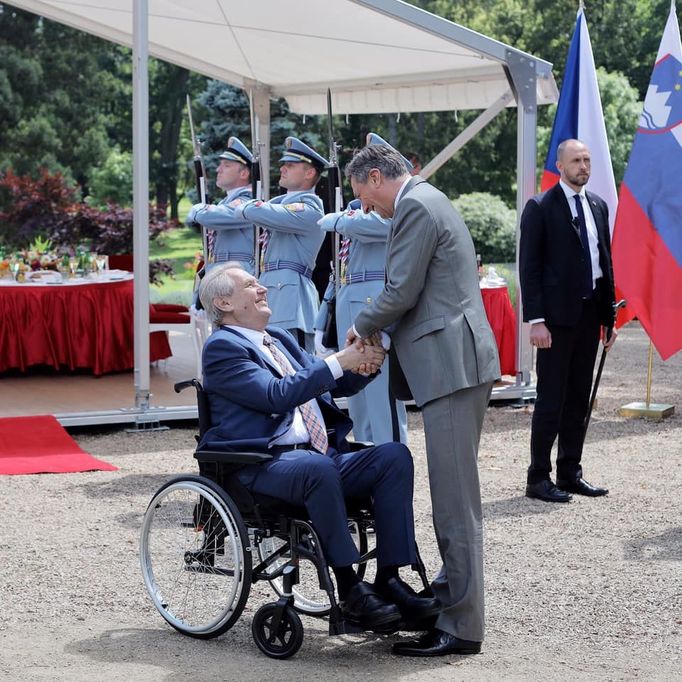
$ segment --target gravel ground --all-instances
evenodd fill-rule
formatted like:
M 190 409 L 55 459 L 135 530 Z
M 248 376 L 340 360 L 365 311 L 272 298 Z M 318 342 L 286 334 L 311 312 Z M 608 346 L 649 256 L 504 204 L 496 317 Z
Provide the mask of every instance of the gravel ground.
M 324 622 L 304 617 L 305 640 L 301 651 L 290 661 L 277 662 L 260 655 L 250 637 L 250 620 L 254 610 L 271 598 L 264 589 L 253 590 L 244 615 L 228 633 L 210 642 L 183 638 L 163 622 L 146 595 L 138 564 L 138 534 L 142 516 L 152 493 L 172 475 L 194 470 L 191 454 L 194 428 L 174 428 L 165 432 L 130 434 L 122 430 L 74 433 L 83 449 L 120 467 L 118 472 L 0 477 L 0 509 L 3 521 L 0 539 L 0 679 L 15 680 L 219 680 L 406 679 L 413 680 L 506 679 L 682 679 L 682 523 L 679 510 L 682 487 L 682 353 L 664 364 L 655 356 L 653 400 L 677 404 L 678 413 L 663 422 L 622 419 L 617 412 L 622 404 L 644 398 L 648 341 L 640 328 L 632 325 L 623 331 L 607 363 L 586 446 L 584 464 L 587 480 L 610 487 L 609 497 L 594 499 L 576 498 L 568 505 L 551 505 L 523 497 L 531 408 L 491 407 L 488 412 L 479 456 L 486 532 L 487 635 L 482 656 L 417 660 L 392 657 L 389 646 L 397 637 L 362 636 L 326 637 Z M 415 512 L 419 544 L 431 575 L 438 565 L 432 533 L 421 416 L 410 412 L 410 443 L 417 467 Z

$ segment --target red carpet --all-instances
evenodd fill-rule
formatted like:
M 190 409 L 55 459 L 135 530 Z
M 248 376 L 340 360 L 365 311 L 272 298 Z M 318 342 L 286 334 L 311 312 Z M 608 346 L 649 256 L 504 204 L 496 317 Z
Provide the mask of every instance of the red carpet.
M 22 417 L 0 418 L 0 474 L 66 473 L 99 470 L 116 471 L 117 467 L 97 459 L 82 450 L 53 416 L 36 416 L 34 417 Z

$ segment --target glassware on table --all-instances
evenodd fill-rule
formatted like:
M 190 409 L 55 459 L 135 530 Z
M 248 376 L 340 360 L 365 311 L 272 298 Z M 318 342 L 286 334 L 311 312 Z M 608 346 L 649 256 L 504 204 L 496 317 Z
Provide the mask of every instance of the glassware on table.
M 14 280 L 18 282 L 18 275 L 20 271 L 21 261 L 16 258 L 12 258 L 9 264 L 9 268 Z
M 108 255 L 97 254 L 95 258 L 95 262 L 97 270 L 98 275 L 102 275 L 105 270 L 108 270 Z
M 68 261 L 69 273 L 69 278 L 74 278 L 78 269 L 79 262 L 79 258 L 76 256 L 71 256 Z

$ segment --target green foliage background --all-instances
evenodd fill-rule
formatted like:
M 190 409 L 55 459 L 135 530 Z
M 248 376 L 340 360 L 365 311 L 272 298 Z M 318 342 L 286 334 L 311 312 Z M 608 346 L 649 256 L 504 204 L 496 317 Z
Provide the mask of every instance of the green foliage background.
M 130 203 L 131 153 L 131 50 L 0 3 L 0 173 L 11 167 L 16 173 L 36 173 L 40 166 L 62 171 L 95 206 L 111 198 L 124 205 Z M 150 163 L 151 199 L 182 220 L 178 207 L 183 196 L 194 200 L 191 149 L 185 106 L 185 94 L 191 97 L 196 127 L 202 139 L 210 180 L 214 175 L 216 157 L 232 134 L 251 144 L 248 103 L 243 91 L 161 61 L 150 59 Z M 586 0 L 585 9 L 594 52 L 617 183 L 621 180 L 669 5 L 669 0 Z M 552 62 L 559 87 L 578 6 L 576 0 L 412 0 L 412 4 Z M 436 173 L 432 180 L 453 199 L 474 192 L 492 193 L 513 208 L 515 203 L 516 111 L 508 108 Z M 341 161 L 346 162 L 372 129 L 404 152 L 414 151 L 426 162 L 468 125 L 478 111 L 446 111 L 442 112 L 335 117 L 335 129 L 342 146 Z M 276 188 L 278 153 L 287 134 L 297 135 L 326 155 L 326 116 L 293 116 L 282 99 L 271 102 L 273 151 L 270 186 Z M 541 107 L 538 116 L 538 168 L 543 165 L 555 107 Z

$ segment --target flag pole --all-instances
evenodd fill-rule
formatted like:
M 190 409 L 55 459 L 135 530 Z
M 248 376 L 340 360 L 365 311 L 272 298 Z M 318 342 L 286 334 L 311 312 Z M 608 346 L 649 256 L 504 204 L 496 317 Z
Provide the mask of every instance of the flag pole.
M 674 405 L 654 403 L 651 402 L 651 391 L 653 364 L 653 343 L 650 339 L 649 343 L 647 381 L 646 390 L 646 403 L 635 402 L 625 405 L 620 408 L 620 415 L 627 418 L 637 418 L 642 417 L 657 420 L 662 420 L 672 415 L 675 409 Z

